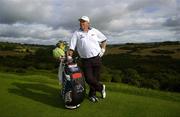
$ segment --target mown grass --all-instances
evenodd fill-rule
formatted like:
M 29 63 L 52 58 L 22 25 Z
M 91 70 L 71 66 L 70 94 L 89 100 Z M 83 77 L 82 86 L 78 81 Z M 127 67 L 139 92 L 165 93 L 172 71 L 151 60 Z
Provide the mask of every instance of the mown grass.
M 111 83 L 105 83 L 107 88 L 107 99 L 102 99 L 97 103 L 92 103 L 86 98 L 81 105 L 81 107 L 75 110 L 68 110 L 64 108 L 62 99 L 59 94 L 59 89 L 58 81 L 54 75 L 50 73 L 44 73 L 42 70 L 39 74 L 35 73 L 19 75 L 17 74 L 9 74 L 0 72 L 0 117 L 72 117 L 70 116 L 77 117 L 122 117 L 178 117 L 180 114 L 180 94 L 178 93 L 162 92 L 149 89 L 138 88 L 123 84 Z

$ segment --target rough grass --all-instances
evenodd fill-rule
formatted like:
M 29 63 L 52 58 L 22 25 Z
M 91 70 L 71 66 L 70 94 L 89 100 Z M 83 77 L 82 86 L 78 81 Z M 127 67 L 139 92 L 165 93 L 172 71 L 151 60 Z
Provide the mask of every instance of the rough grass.
M 108 48 L 106 54 L 125 54 L 129 53 L 133 55 L 147 56 L 149 56 L 147 55 L 152 56 L 167 55 L 171 56 L 171 57 L 176 59 L 180 59 L 180 55 L 179 52 L 180 46 L 179 44 L 173 45 L 158 45 L 160 46 L 146 45 L 141 44 L 139 45 L 123 45 L 111 47 Z M 160 53 L 155 53 L 152 51 L 156 51 L 157 50 L 170 51 L 174 53 L 168 53 L 170 54 L 164 53 L 166 54 Z
M 86 98 L 79 109 L 73 110 L 68 110 L 64 108 L 62 100 L 59 94 L 59 88 L 57 79 L 52 77 L 56 77 L 49 73 L 49 75 L 40 72 L 39 75 L 37 73 L 33 74 L 33 73 L 25 75 L 10 74 L 4 73 L 0 73 L 0 106 L 1 104 L 0 113 L 0 117 L 61 117 L 95 117 L 178 117 L 180 114 L 180 94 L 178 93 L 162 92 L 148 89 L 138 88 L 122 84 L 110 83 L 105 83 L 107 88 L 107 99 L 102 99 L 97 103 L 92 103 Z

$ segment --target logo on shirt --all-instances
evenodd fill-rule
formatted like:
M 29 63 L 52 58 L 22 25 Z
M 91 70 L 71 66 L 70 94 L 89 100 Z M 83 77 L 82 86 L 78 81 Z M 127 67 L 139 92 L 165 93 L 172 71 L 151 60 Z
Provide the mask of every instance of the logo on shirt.
M 85 38 L 83 35 L 80 35 L 80 39 Z

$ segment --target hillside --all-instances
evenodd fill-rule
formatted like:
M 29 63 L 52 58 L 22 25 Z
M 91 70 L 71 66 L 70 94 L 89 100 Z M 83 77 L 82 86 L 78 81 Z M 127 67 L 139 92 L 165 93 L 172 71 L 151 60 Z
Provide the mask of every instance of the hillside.
M 108 47 L 106 55 L 107 53 L 107 55 L 112 54 L 126 54 L 128 53 L 132 55 L 147 56 L 169 56 L 175 59 L 180 59 L 180 42 L 163 42 L 165 43 L 161 42 L 163 43 L 152 43 L 136 44 L 131 44 L 119 45 L 113 46 L 113 45 Z
M 68 110 L 64 108 L 63 103 L 59 95 L 59 88 L 56 76 L 48 71 L 42 71 L 37 73 L 36 72 L 32 73 L 32 72 L 23 75 L 13 74 L 0 72 L 0 106 L 1 104 L 0 113 L 0 117 L 24 117 L 22 116 L 29 117 L 71 117 L 69 116 L 78 117 L 85 117 L 83 116 L 90 117 L 123 117 L 178 117 L 180 114 L 180 94 L 176 93 L 164 92 L 147 89 L 132 87 L 132 86 L 116 83 L 105 83 L 107 87 L 107 99 L 102 99 L 97 103 L 93 103 L 86 99 L 84 101 L 79 109 L 72 111 Z
M 102 69 L 101 81 L 106 82 L 112 82 L 125 83 L 131 85 L 159 90 L 176 92 L 180 92 L 180 42 L 163 42 L 161 43 L 149 43 L 135 44 L 113 45 L 108 45 L 106 50 L 106 54 L 102 58 L 103 62 Z M 9 43 L 0 43 L 0 71 L 14 73 L 25 73 L 28 71 L 32 71 L 47 70 L 55 75 L 57 74 L 58 63 L 52 56 L 52 51 L 55 46 L 30 45 L 19 44 Z
M 133 85 L 140 87 L 144 87 L 169 91 L 173 91 L 180 92 L 180 43 L 178 42 L 166 42 L 162 43 L 158 43 L 136 44 L 132 44 L 108 46 L 106 55 L 103 58 L 104 71 L 103 72 L 103 77 L 107 77 L 103 80 L 110 82 L 121 82 Z

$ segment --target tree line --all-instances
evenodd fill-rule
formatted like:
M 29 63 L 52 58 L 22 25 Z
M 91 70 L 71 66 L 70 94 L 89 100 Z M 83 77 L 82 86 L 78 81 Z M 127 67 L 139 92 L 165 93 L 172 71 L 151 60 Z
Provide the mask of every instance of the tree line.
M 154 89 L 169 91 L 180 92 L 180 59 L 175 59 L 167 54 L 172 52 L 165 51 L 158 51 L 153 52 L 167 53 L 165 55 L 153 56 L 147 56 L 133 55 L 129 53 L 119 54 L 109 54 L 105 55 L 102 59 L 103 63 L 102 68 L 101 81 L 108 82 L 117 82 L 124 83 L 132 85 L 139 87 L 144 87 Z M 46 46 L 30 45 L 26 45 L 6 43 L 0 43 L 0 52 L 9 50 L 10 51 L 14 51 L 18 46 L 22 46 L 23 48 L 27 48 L 34 49 L 34 53 L 24 52 L 24 56 L 11 56 L 9 55 L 5 56 L 0 54 L 0 70 L 3 71 L 8 72 L 25 73 L 29 70 L 46 70 L 50 71 L 55 74 L 57 74 L 58 62 L 52 56 L 52 51 L 56 46 Z M 128 44 L 123 48 L 127 48 L 132 44 Z M 136 47 L 139 48 L 138 44 L 133 50 L 137 50 Z M 141 48 L 146 47 L 141 44 Z M 166 45 L 169 43 L 162 43 Z M 174 44 L 179 44 L 179 42 L 178 42 Z M 171 44 L 173 43 L 168 42 Z M 119 45 L 114 45 L 117 46 Z

